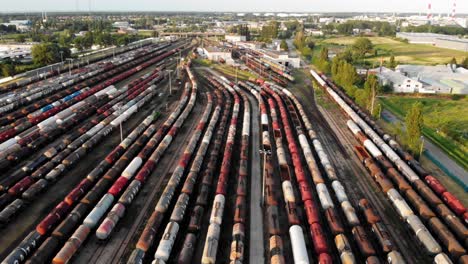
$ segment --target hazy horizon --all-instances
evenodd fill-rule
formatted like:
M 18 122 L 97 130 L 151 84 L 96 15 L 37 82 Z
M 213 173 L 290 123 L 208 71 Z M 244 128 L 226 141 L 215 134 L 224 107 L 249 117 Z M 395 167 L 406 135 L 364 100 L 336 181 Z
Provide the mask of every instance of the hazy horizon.
M 194 12 L 295 12 L 299 13 L 306 12 L 387 12 L 412 13 L 427 13 L 427 6 L 430 1 L 432 5 L 432 13 L 435 15 L 441 14 L 445 15 L 451 11 L 454 0 L 433 0 L 419 1 L 397 0 L 390 1 L 386 0 L 352 0 L 348 1 L 332 0 L 325 1 L 311 0 L 272 1 L 264 0 L 241 0 L 233 1 L 203 0 L 196 1 L 186 0 L 158 1 L 146 0 L 134 0 L 130 1 L 118 0 L 71 0 L 65 2 L 62 0 L 16 0 L 3 3 L 1 12 L 5 13 L 10 12 L 39 12 L 44 11 L 55 12 L 85 12 L 92 11 L 97 12 L 104 11 L 115 12 L 119 11 L 124 12 L 129 11 Z M 468 13 L 468 1 L 457 1 L 456 13 L 463 14 Z

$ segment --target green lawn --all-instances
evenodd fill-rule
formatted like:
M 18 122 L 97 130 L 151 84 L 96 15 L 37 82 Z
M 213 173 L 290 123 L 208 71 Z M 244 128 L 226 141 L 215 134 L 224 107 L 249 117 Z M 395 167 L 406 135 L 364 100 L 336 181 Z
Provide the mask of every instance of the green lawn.
M 326 95 L 323 89 L 314 81 L 310 77 L 310 72 L 306 69 L 295 69 L 291 72 L 295 79 L 295 82 L 288 85 L 288 89 L 293 90 L 300 91 L 306 87 L 306 89 L 314 89 L 315 99 L 318 105 L 322 106 L 323 108 L 328 109 L 336 108 L 339 106 L 329 100 L 327 100 Z
M 468 159 L 467 155 L 468 147 L 468 114 L 468 96 L 457 100 L 436 98 L 419 98 L 411 97 L 391 96 L 379 99 L 383 106 L 391 111 L 403 119 L 407 112 L 414 103 L 418 101 L 423 103 L 424 123 L 423 134 L 437 144 L 456 160 L 461 165 L 468 169 Z
M 388 61 L 391 55 L 394 55 L 396 60 L 400 64 L 441 64 L 448 63 L 454 56 L 459 63 L 463 58 L 468 56 L 467 52 L 436 47 L 424 44 L 409 44 L 387 37 L 368 37 L 374 45 L 374 48 L 378 50 L 378 56 L 370 56 L 366 58 L 366 61 L 371 61 L 379 64 L 382 57 L 384 61 Z M 357 37 L 338 37 L 336 38 L 330 38 L 322 41 L 322 43 L 338 45 L 352 45 Z
M 236 70 L 235 68 L 225 64 L 214 64 L 213 68 L 222 73 L 225 75 L 229 76 L 231 78 L 235 79 L 236 75 Z M 249 79 L 250 78 L 257 78 L 257 76 L 247 71 L 242 71 L 244 70 L 237 69 L 237 76 L 238 80 L 243 80 L 245 81 Z
M 215 63 L 209 60 L 205 59 L 194 59 L 193 62 L 198 65 L 207 67 L 211 67 L 229 77 L 233 79 L 235 79 L 236 73 L 236 69 L 233 67 L 225 64 Z M 237 74 L 238 80 L 247 80 L 250 78 L 256 78 L 258 77 L 250 72 L 239 69 L 237 69 Z

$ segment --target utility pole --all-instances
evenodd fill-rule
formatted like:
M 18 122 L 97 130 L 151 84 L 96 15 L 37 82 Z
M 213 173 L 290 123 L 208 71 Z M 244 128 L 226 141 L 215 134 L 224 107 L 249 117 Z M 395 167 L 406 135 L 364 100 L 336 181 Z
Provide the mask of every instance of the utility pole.
M 371 108 L 371 115 L 372 115 L 374 111 L 375 95 L 375 84 L 376 83 L 372 84 L 372 93 Z
M 263 154 L 263 163 L 262 180 L 262 198 L 261 205 L 263 208 L 264 204 L 265 188 L 265 184 L 266 164 L 266 160 L 267 156 L 271 155 L 271 150 L 261 149 L 259 150 L 260 154 Z
M 420 160 L 423 152 L 425 140 L 424 136 L 422 136 L 420 137 L 421 141 L 421 144 L 419 156 L 419 160 Z
M 123 140 L 123 135 L 122 122 L 120 122 L 120 135 L 121 143 Z
M 237 85 L 238 81 L 238 65 L 236 65 L 235 68 L 236 69 L 235 76 L 235 82 Z
M 171 76 L 171 72 L 173 72 L 173 70 L 166 70 L 167 73 L 168 71 L 169 77 L 169 95 L 172 95 L 172 85 L 171 81 L 172 77 Z
M 73 60 L 74 59 L 69 58 L 65 59 L 69 62 L 69 74 L 71 77 L 71 64 Z

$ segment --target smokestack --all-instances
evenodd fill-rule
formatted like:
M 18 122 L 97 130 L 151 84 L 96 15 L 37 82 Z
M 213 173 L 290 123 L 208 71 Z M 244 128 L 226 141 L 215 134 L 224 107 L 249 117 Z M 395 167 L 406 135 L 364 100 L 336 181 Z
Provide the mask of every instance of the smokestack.
M 431 11 L 432 5 L 430 1 L 428 4 L 427 17 L 427 18 L 429 21 L 432 17 L 432 9 Z
M 453 0 L 453 4 L 451 16 L 451 19 L 454 19 L 456 14 L 456 0 Z

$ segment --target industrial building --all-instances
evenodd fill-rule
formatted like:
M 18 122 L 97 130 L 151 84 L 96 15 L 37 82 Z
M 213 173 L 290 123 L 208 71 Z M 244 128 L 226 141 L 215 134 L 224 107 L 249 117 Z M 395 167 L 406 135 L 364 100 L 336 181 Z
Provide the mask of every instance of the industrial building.
M 37 43 L 29 43 L 27 44 L 1 44 L 0 47 L 0 61 L 7 59 L 9 59 L 19 61 L 24 63 L 28 63 L 32 61 L 31 52 L 32 46 Z
M 468 52 L 468 39 L 464 39 L 449 35 L 430 33 L 418 33 L 402 32 L 398 32 L 395 36 L 404 39 L 408 39 L 409 43 L 418 44 L 429 44 L 437 47 L 458 50 Z
M 30 31 L 31 27 L 32 24 L 30 20 L 11 20 L 11 21 L 7 23 L 3 23 L 3 25 L 7 26 L 11 25 L 15 26 L 17 31 L 23 32 L 27 32 Z
M 449 94 L 468 94 L 468 74 L 466 69 L 462 68 L 454 68 L 450 65 L 425 66 L 417 65 L 398 65 L 394 71 L 390 69 L 383 67 L 371 70 L 370 73 L 376 74 L 379 79 L 379 82 L 383 85 L 390 85 L 395 93 L 416 93 Z
M 260 52 L 263 53 L 265 58 L 272 61 L 282 65 L 289 66 L 295 68 L 299 68 L 300 66 L 300 58 L 298 57 L 293 57 L 289 56 L 288 52 L 272 50 L 269 50 L 261 49 Z
M 232 43 L 235 43 L 239 42 L 246 41 L 246 36 L 238 35 L 225 35 L 225 40 Z
M 287 67 L 300 68 L 300 58 L 296 56 L 290 56 L 288 52 L 271 49 L 261 48 L 265 46 L 260 42 L 254 42 L 250 41 L 248 42 L 237 42 L 237 46 L 246 48 L 254 50 L 261 53 L 266 59 L 279 64 L 284 65 Z M 280 41 L 276 41 L 276 45 L 274 39 L 272 47 L 278 49 Z
M 216 47 L 207 47 L 203 48 L 203 55 L 204 55 L 210 60 L 218 62 L 226 62 L 227 64 L 231 64 L 235 61 L 233 61 L 231 51 L 223 49 Z

